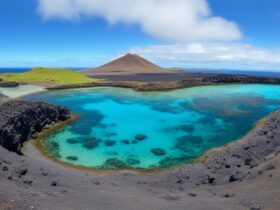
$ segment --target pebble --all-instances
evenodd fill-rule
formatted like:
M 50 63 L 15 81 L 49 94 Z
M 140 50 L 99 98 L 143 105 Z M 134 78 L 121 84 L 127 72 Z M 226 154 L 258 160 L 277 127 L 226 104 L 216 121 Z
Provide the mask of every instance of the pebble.
M 180 197 L 174 194 L 167 194 L 160 197 L 162 198 L 169 201 L 176 201 L 180 200 Z
M 57 186 L 57 182 L 56 181 L 52 181 L 51 184 L 51 186 Z
M 198 194 L 194 193 L 190 192 L 192 193 L 187 194 L 192 197 L 196 197 L 197 195 Z
M 250 210 L 261 210 L 262 209 L 260 205 L 256 204 L 254 206 L 253 204 L 250 208 Z
M 226 193 L 226 194 L 222 196 L 225 198 L 231 198 L 235 196 L 235 194 L 233 193 Z
M 28 173 L 28 169 L 24 168 L 19 168 L 21 169 L 17 169 L 16 172 L 17 173 L 22 176 L 26 175 Z
M 32 185 L 33 181 L 29 180 L 24 180 L 23 183 L 30 186 Z

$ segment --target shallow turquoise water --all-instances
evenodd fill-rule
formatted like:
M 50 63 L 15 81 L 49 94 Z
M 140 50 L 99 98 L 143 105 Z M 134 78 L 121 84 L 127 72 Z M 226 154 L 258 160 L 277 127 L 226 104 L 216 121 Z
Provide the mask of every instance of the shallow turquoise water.
M 223 145 L 240 138 L 253 128 L 254 124 L 263 117 L 280 107 L 280 86 L 266 85 L 225 85 L 221 86 L 213 86 L 197 87 L 166 92 L 141 93 L 126 89 L 116 88 L 96 88 L 48 92 L 23 97 L 28 100 L 43 101 L 66 106 L 79 115 L 79 120 L 54 134 L 44 141 L 44 145 L 51 155 L 65 162 L 88 167 L 110 169 L 131 168 L 141 168 L 168 167 L 185 162 L 190 162 L 211 148 Z M 140 134 L 144 135 L 145 139 L 138 140 L 134 137 Z

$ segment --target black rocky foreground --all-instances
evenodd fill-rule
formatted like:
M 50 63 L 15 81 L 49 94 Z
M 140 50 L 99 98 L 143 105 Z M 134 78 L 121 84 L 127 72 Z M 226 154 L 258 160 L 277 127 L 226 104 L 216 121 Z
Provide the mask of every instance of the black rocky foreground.
M 275 210 L 279 209 L 280 159 L 279 151 L 280 141 L 280 110 L 270 115 L 266 120 L 259 123 L 257 127 L 243 139 L 227 146 L 215 153 L 209 152 L 202 164 L 185 165 L 163 173 L 144 176 L 128 172 L 118 173 L 106 176 L 96 174 L 63 167 L 51 161 L 44 159 L 33 150 L 25 150 L 27 156 L 19 156 L 0 147 L 0 209 L 50 209 L 54 210 L 85 209 L 106 209 L 110 210 L 120 209 L 124 210 L 169 209 L 179 210 L 184 209 L 200 210 L 209 209 L 221 209 L 225 210 L 240 209 L 270 209 Z M 74 159 L 77 157 L 68 157 Z
M 20 101 L 16 100 L 14 101 L 10 101 L 1 105 L 0 108 L 0 145 L 9 150 L 20 154 L 21 148 L 24 142 L 37 137 L 37 134 L 46 128 L 49 128 L 57 122 L 66 120 L 70 117 L 70 113 L 68 109 L 61 106 L 57 106 L 45 103 L 37 102 L 32 102 Z
M 10 100 L 9 99 L 9 98 L 1 93 L 0 94 L 0 105 Z
M 45 159 L 33 150 L 25 150 L 25 156 L 20 156 L 6 150 L 0 146 L 0 209 L 57 209 L 61 210 L 76 209 L 133 209 L 137 210 L 156 209 L 172 209 L 176 210 L 187 209 L 221 209 L 225 210 L 238 209 L 279 209 L 280 179 L 280 111 L 276 111 L 257 125 L 255 129 L 241 140 L 206 154 L 201 163 L 190 165 L 184 165 L 175 169 L 158 174 L 147 176 L 137 175 L 128 171 L 105 176 L 64 167 L 53 162 Z M 43 103 L 35 103 L 20 101 L 10 101 L 0 106 L 0 144 L 12 151 L 19 152 L 22 143 L 31 138 L 36 137 L 36 133 L 60 120 L 66 120 L 69 116 L 69 112 L 66 108 Z M 116 160 L 111 159 L 107 164 L 115 164 Z M 69 156 L 68 159 L 77 160 L 79 158 Z M 167 163 L 173 159 L 166 159 Z

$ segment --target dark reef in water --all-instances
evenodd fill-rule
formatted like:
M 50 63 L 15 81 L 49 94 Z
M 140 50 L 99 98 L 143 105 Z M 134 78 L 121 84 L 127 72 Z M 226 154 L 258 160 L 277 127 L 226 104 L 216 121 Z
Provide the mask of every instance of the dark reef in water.
M 74 156 L 67 156 L 67 159 L 71 161 L 77 161 L 78 159 L 78 157 Z
M 91 110 L 87 110 L 87 115 L 85 116 L 79 116 L 83 118 L 83 120 L 78 123 L 73 123 L 71 127 L 71 131 L 84 135 L 90 135 L 92 130 L 91 129 L 88 125 L 91 125 L 95 127 L 99 127 L 106 126 L 101 123 L 105 116 L 104 116 L 97 111 Z
M 135 137 L 136 140 L 138 141 L 142 141 L 148 138 L 145 134 L 137 134 Z
M 116 143 L 116 141 L 111 140 L 107 140 L 104 142 L 106 146 L 110 147 L 115 145 Z
M 124 162 L 116 158 L 110 158 L 109 160 L 108 158 L 101 168 L 104 169 L 114 170 L 118 169 L 119 170 L 128 168 L 128 165 Z
M 157 156 L 162 156 L 166 155 L 166 151 L 160 148 L 153 148 L 149 151 L 152 151 L 150 152 Z
M 83 145 L 84 147 L 90 150 L 97 148 L 101 142 L 102 141 L 94 137 L 89 136 L 87 137 L 86 137 L 82 139 Z
M 42 132 L 45 128 L 49 128 L 57 122 L 60 121 L 64 121 L 70 118 L 70 111 L 65 107 L 52 105 L 47 103 L 19 101 L 10 101 L 5 103 L 0 106 L 0 145 L 9 150 L 20 154 L 21 148 L 23 143 L 28 140 L 36 138 L 38 133 Z

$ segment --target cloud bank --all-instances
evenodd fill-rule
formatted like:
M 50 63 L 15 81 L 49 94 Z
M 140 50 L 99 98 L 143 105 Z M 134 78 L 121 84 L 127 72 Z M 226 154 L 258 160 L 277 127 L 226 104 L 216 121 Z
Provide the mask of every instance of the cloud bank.
M 100 17 L 105 19 L 112 25 L 117 23 L 134 24 L 139 25 L 144 32 L 156 38 L 177 43 L 195 41 L 230 41 L 242 39 L 242 35 L 237 24 L 220 17 L 213 16 L 207 0 L 120 0 L 39 0 L 38 10 L 42 17 L 47 20 L 49 19 L 58 18 L 69 20 L 73 20 L 80 19 L 84 17 Z
M 195 42 L 193 43 L 166 45 L 160 45 L 145 47 L 135 47 L 128 50 L 127 52 L 136 53 L 162 64 L 177 66 L 192 67 L 212 67 L 230 68 L 252 70 L 275 70 L 280 71 L 280 50 L 272 50 L 265 48 L 261 48 L 246 44 L 236 43 L 205 43 Z

